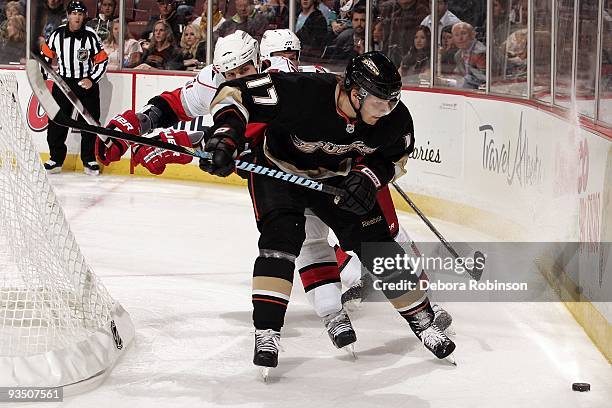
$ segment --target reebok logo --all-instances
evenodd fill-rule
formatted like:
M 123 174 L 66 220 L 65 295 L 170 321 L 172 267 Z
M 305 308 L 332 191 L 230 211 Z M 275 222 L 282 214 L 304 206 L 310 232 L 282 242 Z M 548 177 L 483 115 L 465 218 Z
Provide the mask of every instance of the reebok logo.
M 382 216 L 378 216 L 370 220 L 362 221 L 362 227 L 367 227 L 382 221 Z

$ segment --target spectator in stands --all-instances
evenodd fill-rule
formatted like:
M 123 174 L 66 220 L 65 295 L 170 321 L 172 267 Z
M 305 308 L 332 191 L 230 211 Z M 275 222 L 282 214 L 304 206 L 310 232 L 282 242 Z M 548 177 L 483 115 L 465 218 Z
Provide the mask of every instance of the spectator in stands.
M 24 16 L 20 15 L 13 15 L 7 19 L 7 37 L 3 39 L 0 48 L 0 64 L 17 63 L 25 63 L 25 58 L 26 24 Z
M 274 17 L 271 19 L 269 19 L 269 29 L 284 29 L 289 27 L 289 7 L 286 0 L 269 0 L 268 6 L 274 10 Z
M 510 33 L 510 23 L 506 0 L 493 0 L 492 16 L 493 28 L 492 38 L 490 40 L 492 44 L 491 67 L 491 74 L 493 79 L 503 79 L 505 74 L 504 72 L 506 53 L 506 47 L 505 43 Z
M 451 26 L 461 21 L 458 17 L 453 14 L 448 8 L 448 0 L 438 0 L 437 6 L 437 10 L 439 19 L 438 30 L 438 46 L 442 45 L 441 44 L 441 32 L 444 27 Z M 425 17 L 421 23 L 422 26 L 427 26 L 431 31 L 432 27 L 432 18 L 431 14 Z
M 453 41 L 452 26 L 447 26 L 443 28 L 441 36 L 441 46 L 439 52 L 440 75 L 453 75 L 456 65 L 455 60 L 455 55 L 458 50 Z
M 327 34 L 327 22 L 321 11 L 317 9 L 319 0 L 301 0 L 301 11 L 297 18 L 295 29 L 296 34 L 300 40 L 302 45 L 302 50 L 301 55 L 307 57 L 320 58 L 323 52 L 324 45 Z
M 381 15 L 390 21 L 388 36 L 386 40 L 389 48 L 393 47 L 397 47 L 397 51 L 402 58 L 407 54 L 413 42 L 414 35 L 421 22 L 429 13 L 429 8 L 416 0 L 391 0 L 381 6 Z M 394 63 L 400 62 L 392 59 Z
M 115 16 L 116 6 L 117 5 L 116 0 L 102 0 L 98 2 L 98 14 L 99 15 L 87 22 L 87 26 L 88 26 L 94 29 L 102 41 L 106 40 L 109 36 L 112 29 L 113 20 Z
M 604 21 L 604 25 L 602 47 L 601 77 L 601 86 L 600 88 L 602 92 L 612 92 L 612 18 L 608 21 Z M 612 119 L 604 119 L 607 123 L 612 123 Z M 603 94 L 602 97 L 606 97 Z
M 18 1 L 9 1 L 6 5 L 4 12 L 6 18 L 0 25 L 0 38 L 6 39 L 8 37 L 8 33 L 7 26 L 10 18 L 14 16 L 23 15 L 23 9 L 21 5 Z
M 419 83 L 421 79 L 428 79 L 430 72 L 430 55 L 431 49 L 430 45 L 431 39 L 431 32 L 428 26 L 419 26 L 415 33 L 413 44 L 408 53 L 402 60 L 400 68 L 400 74 L 402 75 L 404 83 Z
M 486 24 L 486 6 L 487 0 L 448 0 L 448 7 L 462 22 L 466 22 L 473 26 L 476 31 L 484 33 Z
M 108 35 L 107 39 L 103 41 L 103 46 L 105 51 L 108 55 L 108 69 L 116 70 L 120 68 L 119 56 L 118 52 L 120 19 L 114 19 L 112 23 L 111 35 Z M 138 41 L 130 37 L 126 29 L 125 31 L 124 51 L 123 67 L 128 68 L 132 68 L 139 64 L 143 51 Z
M 268 20 L 254 8 L 253 0 L 235 0 L 236 10 L 236 14 L 222 24 L 219 28 L 218 32 L 219 36 L 224 37 L 235 32 L 237 30 L 245 31 L 258 41 L 261 41 L 263 34 L 267 29 L 268 25 Z
M 189 21 L 193 20 L 193 15 L 196 1 L 194 0 L 181 0 L 177 8 L 177 13 L 182 16 L 185 21 Z
M 338 4 L 338 14 L 336 17 L 335 21 L 332 21 L 330 27 L 330 34 L 332 41 L 343 31 L 351 26 L 350 15 L 350 11 L 352 10 L 354 2 L 353 0 L 340 0 Z
M 332 48 L 336 51 L 331 55 L 325 55 L 339 59 L 349 59 L 361 54 L 365 51 L 365 33 L 366 11 L 364 6 L 356 6 L 353 10 L 351 17 L 351 27 L 341 32 L 338 36 L 333 47 L 329 47 L 328 50 Z
M 43 39 L 48 39 L 49 36 L 57 27 L 66 22 L 66 11 L 62 0 L 46 0 L 45 7 L 42 18 L 44 22 L 43 27 L 43 31 L 42 35 Z
M 476 33 L 472 25 L 464 22 L 454 24 L 452 31 L 454 44 L 457 46 L 458 50 L 455 56 L 455 61 L 456 65 L 455 72 L 463 76 L 463 88 L 477 89 L 486 82 L 486 77 L 485 73 L 486 65 L 486 47 L 479 41 L 475 39 Z
M 525 27 L 517 30 L 510 34 L 504 44 L 503 49 L 505 51 L 506 65 L 506 71 L 503 76 L 509 76 L 513 78 L 526 78 L 527 71 L 528 31 Z
M 222 24 L 226 21 L 222 13 L 219 9 L 218 0 L 213 0 L 212 6 L 213 14 L 212 21 L 213 29 L 213 33 L 217 31 Z M 202 35 L 202 41 L 206 41 L 207 31 L 207 0 L 204 3 L 204 8 L 202 14 L 191 23 L 200 26 L 200 31 Z
M 153 35 L 148 49 L 144 52 L 141 60 L 141 64 L 136 67 L 136 69 L 170 69 L 179 57 L 177 49 L 174 44 L 173 32 L 169 24 L 163 20 L 159 20 L 154 26 Z
M 329 27 L 331 26 L 332 22 L 336 20 L 337 16 L 335 11 L 333 10 L 335 1 L 333 0 L 324 0 L 320 1 L 317 8 L 321 11 L 325 18 Z
M 191 24 L 184 29 L 180 44 L 179 57 L 172 68 L 178 70 L 193 70 L 203 68 L 206 60 L 206 43 L 202 41 L 202 37 L 199 25 Z
M 378 18 L 374 23 L 372 34 L 372 46 L 374 51 L 380 51 L 386 53 L 384 49 L 384 19 Z
M 159 15 L 151 17 L 147 26 L 143 34 L 147 34 L 151 33 L 158 21 L 161 20 L 165 21 L 171 28 L 174 40 L 176 45 L 181 37 L 185 24 L 185 20 L 183 16 L 178 14 L 176 10 L 177 5 L 175 0 L 156 0 L 159 8 Z

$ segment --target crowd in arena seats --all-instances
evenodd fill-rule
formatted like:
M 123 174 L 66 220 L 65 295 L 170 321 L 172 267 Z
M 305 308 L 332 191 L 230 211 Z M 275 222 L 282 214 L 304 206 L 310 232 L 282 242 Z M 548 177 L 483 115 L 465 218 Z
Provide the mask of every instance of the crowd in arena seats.
M 485 84 L 486 44 L 491 41 L 491 77 L 493 81 L 526 80 L 527 64 L 527 0 L 493 0 L 491 39 L 486 36 L 486 0 L 437 0 L 437 13 L 439 21 L 435 44 L 431 40 L 432 19 L 429 0 L 373 0 L 370 49 L 384 51 L 397 66 L 406 85 L 427 85 L 431 76 L 430 49 L 438 51 L 434 73 L 440 84 L 481 90 Z M 131 0 L 126 2 L 126 18 L 123 61 L 118 61 L 119 0 L 88 0 L 90 21 L 86 24 L 97 32 L 110 56 L 110 70 L 119 68 L 195 70 L 204 66 L 206 58 L 207 22 L 207 0 Z M 302 62 L 321 64 L 335 71 L 342 68 L 349 59 L 365 51 L 366 0 L 292 0 L 297 3 L 295 31 L 302 44 Z M 211 0 L 212 4 L 212 42 L 237 30 L 243 30 L 259 40 L 267 29 L 289 28 L 289 0 Z M 25 0 L 0 0 L 0 64 L 24 62 L 25 54 Z M 66 0 L 42 0 L 44 4 L 41 41 L 66 19 Z M 605 78 L 610 77 L 610 36 L 604 35 L 602 70 Z

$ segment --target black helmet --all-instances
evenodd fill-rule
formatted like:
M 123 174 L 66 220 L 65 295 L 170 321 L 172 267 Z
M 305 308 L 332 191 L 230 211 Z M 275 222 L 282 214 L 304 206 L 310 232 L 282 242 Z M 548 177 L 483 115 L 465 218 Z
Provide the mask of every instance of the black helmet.
M 389 58 L 379 51 L 372 51 L 356 56 L 348 63 L 344 77 L 344 87 L 348 92 L 355 84 L 370 94 L 382 99 L 389 100 L 399 98 L 402 84 L 401 78 L 397 68 Z
M 80 11 L 84 13 L 85 14 L 87 14 L 87 8 L 84 2 L 79 0 L 73 0 L 68 3 L 68 4 L 66 8 L 66 12 L 69 14 L 74 11 Z

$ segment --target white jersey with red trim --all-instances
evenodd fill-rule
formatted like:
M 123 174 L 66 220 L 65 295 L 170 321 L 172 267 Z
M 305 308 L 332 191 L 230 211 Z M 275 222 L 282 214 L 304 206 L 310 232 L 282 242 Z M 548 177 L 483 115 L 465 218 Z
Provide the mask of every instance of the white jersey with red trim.
M 331 71 L 320 65 L 311 65 L 307 66 L 299 66 L 299 72 L 305 72 L 324 73 L 330 73 Z
M 292 61 L 285 57 L 279 56 L 273 56 L 268 58 L 267 58 L 262 61 L 262 72 L 298 72 L 298 69 Z
M 180 100 L 184 111 L 186 115 L 192 118 L 209 114 L 209 108 L 212 101 L 218 88 L 225 80 L 222 74 L 218 73 L 211 64 L 202 69 L 195 78 L 180 89 Z

